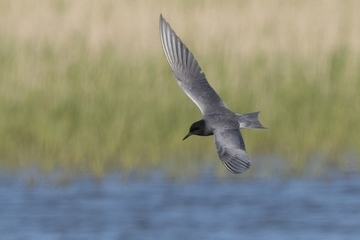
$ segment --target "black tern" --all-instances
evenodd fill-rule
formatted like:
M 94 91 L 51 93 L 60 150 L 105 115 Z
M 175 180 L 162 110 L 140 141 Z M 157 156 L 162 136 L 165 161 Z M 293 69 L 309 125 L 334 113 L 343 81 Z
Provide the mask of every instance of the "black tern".
M 237 114 L 230 110 L 211 86 L 208 82 L 197 61 L 192 54 L 177 35 L 166 20 L 160 14 L 160 36 L 163 48 L 168 62 L 179 85 L 188 96 L 198 107 L 203 115 L 202 119 L 192 124 L 188 133 L 183 140 L 192 135 L 207 136 L 214 135 L 216 149 L 220 159 L 226 168 L 231 172 L 235 174 L 243 173 L 250 168 L 251 162 L 249 157 L 246 151 L 244 142 L 239 129 L 243 128 L 264 129 L 265 127 L 259 122 L 258 117 L 259 112 L 255 112 L 244 114 Z

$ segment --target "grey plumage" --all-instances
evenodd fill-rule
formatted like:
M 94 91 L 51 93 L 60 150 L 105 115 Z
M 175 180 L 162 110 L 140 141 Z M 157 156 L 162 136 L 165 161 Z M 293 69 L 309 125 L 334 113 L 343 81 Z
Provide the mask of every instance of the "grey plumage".
M 163 48 L 167 59 L 179 85 L 183 90 L 202 111 L 203 119 L 192 124 L 189 133 L 185 136 L 184 140 L 191 135 L 198 135 L 203 136 L 214 135 L 216 149 L 220 159 L 228 170 L 233 173 L 241 173 L 246 171 L 251 165 L 250 159 L 246 151 L 244 142 L 239 129 L 242 128 L 256 128 L 260 129 L 264 128 L 258 120 L 258 116 L 259 112 L 255 112 L 246 114 L 237 114 L 230 110 L 215 91 L 209 84 L 197 61 L 193 55 L 183 43 L 163 17 L 160 14 L 160 36 Z

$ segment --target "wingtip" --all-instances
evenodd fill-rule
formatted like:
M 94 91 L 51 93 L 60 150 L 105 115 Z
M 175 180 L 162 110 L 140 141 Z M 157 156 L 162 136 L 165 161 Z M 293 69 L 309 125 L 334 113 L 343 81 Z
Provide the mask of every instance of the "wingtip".
M 234 174 L 240 174 L 245 172 L 249 169 L 251 165 L 251 161 L 250 160 L 246 161 L 242 160 L 243 161 L 238 161 L 222 162 L 224 166 L 228 169 L 228 171 Z
M 169 28 L 171 29 L 170 25 L 169 24 L 163 16 L 161 13 L 159 19 L 159 23 L 160 35 L 163 40 L 164 35 L 163 37 L 164 33 L 165 35 L 165 31 L 168 31 L 165 29 Z
M 161 13 L 160 12 L 159 20 L 160 26 L 165 23 L 167 23 L 165 19 Z
M 159 21 L 160 32 L 163 24 L 163 23 L 165 20 L 163 17 L 163 16 L 160 12 Z

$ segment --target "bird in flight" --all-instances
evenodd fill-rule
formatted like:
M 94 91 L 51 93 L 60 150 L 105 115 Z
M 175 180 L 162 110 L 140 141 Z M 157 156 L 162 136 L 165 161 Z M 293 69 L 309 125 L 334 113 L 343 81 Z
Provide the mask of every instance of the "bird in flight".
M 244 142 L 240 130 L 242 128 L 264 129 L 265 127 L 259 122 L 258 117 L 259 112 L 255 112 L 243 114 L 236 113 L 229 109 L 208 82 L 197 61 L 193 55 L 176 34 L 167 21 L 160 15 L 159 25 L 161 42 L 168 62 L 179 85 L 188 96 L 198 107 L 203 115 L 202 119 L 192 124 L 188 133 L 183 140 L 192 135 L 207 136 L 214 135 L 215 139 L 215 144 L 218 155 L 225 167 L 231 172 L 235 174 L 243 173 L 250 168 L 251 162 L 249 157 L 246 151 Z

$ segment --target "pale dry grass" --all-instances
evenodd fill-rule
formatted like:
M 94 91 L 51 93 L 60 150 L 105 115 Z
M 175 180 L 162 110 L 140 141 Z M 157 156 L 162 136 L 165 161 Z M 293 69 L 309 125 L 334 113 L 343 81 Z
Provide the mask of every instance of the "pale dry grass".
M 186 42 L 190 43 L 193 49 L 211 49 L 214 45 L 236 56 L 251 56 L 259 52 L 271 53 L 296 54 L 308 58 L 312 58 L 331 53 L 336 47 L 345 45 L 351 49 L 354 54 L 359 54 L 360 23 L 357 11 L 360 6 L 358 1 L 341 1 L 335 0 L 317 1 L 230 1 L 223 3 L 216 1 L 198 1 L 194 3 L 187 1 L 115 1 L 111 0 L 99 1 L 46 1 L 27 1 L 15 0 L 1 2 L 0 28 L 3 37 L 31 43 L 40 48 L 50 43 L 53 48 L 60 49 L 65 45 L 70 43 L 74 34 L 79 34 L 86 39 L 86 43 L 92 54 L 99 54 L 108 43 L 114 44 L 116 50 L 130 57 L 138 58 L 147 55 L 158 55 L 160 48 L 158 33 L 158 17 L 161 12 Z

